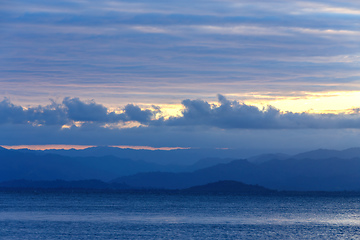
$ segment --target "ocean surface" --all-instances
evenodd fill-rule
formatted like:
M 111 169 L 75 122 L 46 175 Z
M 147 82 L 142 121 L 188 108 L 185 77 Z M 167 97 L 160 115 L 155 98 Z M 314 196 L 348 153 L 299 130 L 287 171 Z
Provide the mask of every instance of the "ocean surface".
M 163 193 L 120 193 L 58 192 L 0 192 L 0 239 L 357 239 L 360 235 L 360 196 L 321 196 L 317 195 L 271 196 L 199 195 L 186 195 Z

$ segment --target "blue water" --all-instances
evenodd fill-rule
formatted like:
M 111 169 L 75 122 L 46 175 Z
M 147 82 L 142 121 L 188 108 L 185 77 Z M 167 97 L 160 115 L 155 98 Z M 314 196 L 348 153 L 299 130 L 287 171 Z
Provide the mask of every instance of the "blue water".
M 114 193 L 69 193 L 43 192 L 39 193 L 27 192 L 0 192 L 0 239 L 356 239 L 360 234 L 360 196 L 350 196 L 243 196 L 185 195 L 148 193 L 144 194 Z

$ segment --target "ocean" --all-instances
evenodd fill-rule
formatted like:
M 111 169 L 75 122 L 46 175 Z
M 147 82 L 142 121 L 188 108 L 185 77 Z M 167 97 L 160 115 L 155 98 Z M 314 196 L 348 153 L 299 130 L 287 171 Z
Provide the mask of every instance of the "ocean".
M 140 193 L 92 192 L 28 191 L 1 191 L 0 196 L 0 239 L 176 239 L 356 239 L 360 234 L 360 196 L 350 195 L 332 195 L 306 194 L 258 196 L 216 195 L 192 195 L 155 192 Z

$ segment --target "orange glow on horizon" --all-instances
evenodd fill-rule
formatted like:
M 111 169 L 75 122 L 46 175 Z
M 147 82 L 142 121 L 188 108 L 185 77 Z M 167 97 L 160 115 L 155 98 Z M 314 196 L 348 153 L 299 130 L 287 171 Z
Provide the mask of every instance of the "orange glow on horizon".
M 8 149 L 19 150 L 19 149 L 40 150 L 68 150 L 73 149 L 80 150 L 93 147 L 98 147 L 95 145 L 73 145 L 57 144 L 59 145 L 54 144 L 50 144 L 48 145 L 1 145 L 1 147 Z M 146 150 L 165 150 L 165 151 L 181 149 L 189 149 L 191 148 L 173 147 L 161 147 L 157 148 L 148 146 L 140 146 L 120 145 L 111 145 L 108 147 L 111 147 L 123 149 Z
M 169 151 L 169 150 L 186 149 L 190 149 L 190 147 L 185 148 L 181 147 L 161 147 L 157 148 L 148 146 L 134 146 L 122 145 L 118 145 L 120 146 L 113 145 L 108 147 L 115 147 L 123 149 L 127 149 L 142 150 L 164 150 Z
M 93 145 L 76 145 L 54 144 L 50 144 L 48 145 L 1 145 L 1 147 L 8 149 L 12 149 L 16 150 L 21 149 L 40 150 L 46 150 L 53 149 L 57 150 L 64 149 L 64 150 L 75 149 L 79 150 L 88 148 L 92 147 L 96 147 Z

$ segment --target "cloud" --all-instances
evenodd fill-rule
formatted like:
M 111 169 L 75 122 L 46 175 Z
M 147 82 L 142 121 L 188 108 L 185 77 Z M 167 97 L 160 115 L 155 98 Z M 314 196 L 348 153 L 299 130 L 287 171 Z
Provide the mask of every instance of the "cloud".
M 50 125 L 60 125 L 60 126 L 65 124 L 68 123 L 68 119 L 67 115 L 66 110 L 62 105 L 58 104 L 53 101 L 50 102 L 53 102 L 49 105 L 45 106 L 31 107 L 27 109 L 23 109 L 23 111 L 26 117 L 26 122 L 30 123 Z
M 129 121 L 136 121 L 140 123 L 146 123 L 150 122 L 151 118 L 155 115 L 153 111 L 146 109 L 148 110 L 141 110 L 141 108 L 132 104 L 129 104 L 125 106 L 125 114 L 127 117 L 126 119 Z
M 93 101 L 88 101 L 86 102 L 82 101 L 78 98 L 73 98 L 65 97 L 61 104 L 58 104 L 53 101 L 50 105 L 25 108 L 21 106 L 17 106 L 11 103 L 9 99 L 5 98 L 0 104 L 0 124 L 19 124 L 42 125 L 57 125 L 60 127 L 66 124 L 72 125 L 75 122 L 83 122 L 87 125 L 93 123 L 100 124 L 136 121 L 144 124 L 148 123 L 154 115 L 160 111 L 158 109 L 152 110 L 143 110 L 138 106 L 131 104 L 126 105 L 122 113 L 118 114 L 114 112 L 108 112 L 108 109 L 104 106 Z
M 235 101 L 229 101 L 222 95 L 218 95 L 219 105 L 210 104 L 202 100 L 186 100 L 182 101 L 184 108 L 181 117 L 171 117 L 167 120 L 161 119 L 155 124 L 170 126 L 202 126 L 213 127 L 223 129 L 330 129 L 353 128 L 360 128 L 360 114 L 314 114 L 303 112 L 304 113 L 283 112 L 271 106 L 264 107 L 263 109 Z
M 155 106 L 151 109 L 142 109 L 138 106 L 133 104 L 127 104 L 121 111 L 121 113 L 111 112 L 104 106 L 93 101 L 82 101 L 78 98 L 64 98 L 61 104 L 55 103 L 53 100 L 50 105 L 24 108 L 26 107 L 13 105 L 8 99 L 4 99 L 0 104 L 0 124 L 26 124 L 39 126 L 44 125 L 54 125 L 60 127 L 64 125 L 73 125 L 77 122 L 81 122 L 86 127 L 90 127 L 95 124 L 100 126 L 106 124 L 136 122 L 145 127 L 150 126 L 159 128 L 174 127 L 189 127 L 193 128 L 202 127 L 224 129 L 360 129 L 360 113 L 356 109 L 348 114 L 322 114 L 283 112 L 271 106 L 261 108 L 236 101 L 230 101 L 225 96 L 218 94 L 218 104 L 212 104 L 206 101 L 198 99 L 194 100 L 187 99 L 182 101 L 184 109 L 181 116 L 172 116 L 167 119 L 161 116 L 161 109 Z M 156 117 L 160 113 L 160 117 Z
M 4 100 L 0 102 L 0 122 L 1 124 L 8 123 L 24 123 L 25 121 L 25 114 L 22 107 L 20 106 L 16 106 L 9 101 L 9 99 L 5 98 Z
M 4 128 L 9 124 L 18 129 L 25 126 L 35 132 L 48 128 L 60 129 L 64 125 L 71 126 L 72 137 L 86 130 L 93 129 L 114 133 L 115 129 L 105 129 L 103 125 L 132 122 L 140 123 L 127 126 L 147 125 L 149 127 L 133 128 L 141 132 L 151 129 L 158 131 L 172 128 L 189 129 L 195 133 L 201 128 L 232 131 L 252 129 L 256 130 L 297 129 L 359 129 L 359 113 L 338 115 L 283 112 L 273 107 L 260 108 L 221 97 L 216 105 L 203 100 L 220 92 L 248 100 L 266 101 L 292 95 L 293 98 L 320 92 L 340 92 L 359 90 L 359 31 L 358 26 L 360 5 L 359 1 L 321 0 L 298 1 L 238 0 L 226 0 L 172 1 L 165 5 L 163 1 L 126 0 L 85 1 L 5 1 L 0 11 L 2 53 L 0 59 L 0 97 L 9 96 L 21 105 L 15 105 L 6 99 L 0 102 L 0 125 Z M 142 109 L 136 104 L 140 103 L 164 105 L 182 102 L 184 109 L 183 114 L 178 117 L 156 119 L 156 111 L 152 109 Z M 119 112 L 111 112 L 104 105 L 91 101 L 80 101 L 92 98 L 123 106 Z M 48 96 L 65 101 L 46 105 Z M 78 121 L 85 123 L 76 129 L 73 124 Z M 36 107 L 26 107 L 29 103 L 41 105 Z M 63 98 L 67 96 L 75 96 L 79 98 Z M 9 132 L 8 138 L 15 137 Z
M 142 109 L 137 105 L 129 104 L 122 108 L 120 113 L 111 112 L 104 106 L 93 101 L 83 101 L 78 98 L 66 98 L 60 103 L 52 102 L 47 106 L 26 107 L 18 106 L 5 99 L 0 102 L 0 145 L 39 144 L 74 144 L 97 145 L 143 145 L 157 147 L 220 147 L 252 149 L 263 149 L 263 151 L 280 151 L 285 149 L 302 150 L 318 147 L 337 148 L 354 147 L 359 140 L 360 122 L 360 113 L 358 109 L 354 109 L 350 114 L 318 114 L 282 112 L 271 106 L 260 108 L 235 101 L 231 101 L 222 95 L 218 95 L 218 103 L 214 104 L 198 99 L 193 100 L 187 99 L 182 101 L 184 109 L 180 117 L 161 118 L 154 118 L 161 109 L 154 107 L 150 109 Z M 125 123 L 134 121 L 141 123 L 139 127 L 123 128 L 107 128 L 105 123 Z M 81 125 L 73 125 L 74 121 L 80 121 L 85 122 Z M 70 124 L 70 128 L 60 128 L 64 124 Z M 78 111 L 77 115 L 72 111 Z
M 346 90 L 343 78 L 358 80 L 359 76 L 357 61 L 325 61 L 340 56 L 354 55 L 355 59 L 359 54 L 358 27 L 359 17 L 355 14 L 359 9 L 359 3 L 346 1 L 227 1 L 174 1 L 166 5 L 161 1 L 78 1 L 74 2 L 30 1 L 21 0 L 16 4 L 8 2 L 0 11 L 0 23 L 3 30 L 0 36 L 4 52 L 0 59 L 1 83 L 0 96 L 23 96 L 23 87 L 13 83 L 20 81 L 27 86 L 28 95 L 33 97 L 32 102 L 42 102 L 39 96 L 48 96 L 50 90 L 53 97 L 76 96 L 83 98 L 97 98 L 105 95 L 119 97 L 126 94 L 130 95 L 129 102 L 144 102 L 144 96 L 140 101 L 138 95 L 128 94 L 136 88 L 154 100 L 165 93 L 151 89 L 154 85 L 167 88 L 165 101 L 171 99 L 181 100 L 184 92 L 191 98 L 198 97 L 204 91 L 215 95 L 219 89 L 213 90 L 208 82 L 215 83 L 222 88 L 221 92 L 234 94 L 234 89 L 225 84 L 249 82 L 253 83 L 252 89 L 265 93 L 280 92 L 288 85 L 302 83 L 306 85 L 306 91 L 317 89 L 313 86 L 317 84 L 323 90 L 334 90 L 334 83 L 331 88 L 323 82 L 336 83 L 336 88 Z M 201 85 L 197 93 L 185 85 L 190 83 Z M 243 87 L 239 91 L 244 94 L 248 89 Z M 89 93 L 90 86 L 96 89 Z M 274 86 L 280 79 L 282 84 Z M 75 82 L 79 87 L 73 88 Z M 117 90 L 108 86 L 114 86 Z
M 107 118 L 107 108 L 103 106 L 92 101 L 93 102 L 86 103 L 82 102 L 79 98 L 71 98 L 67 97 L 63 100 L 63 104 L 66 108 L 69 119 L 76 121 L 88 121 L 105 122 Z

